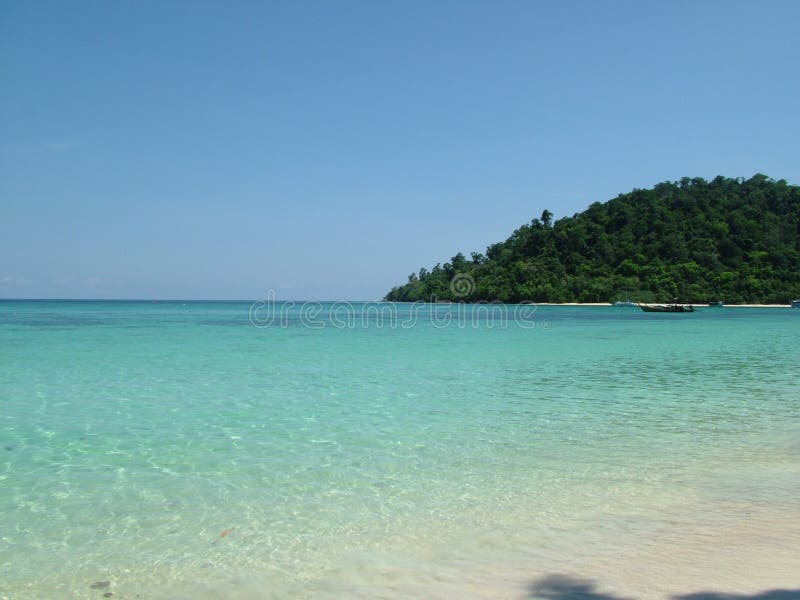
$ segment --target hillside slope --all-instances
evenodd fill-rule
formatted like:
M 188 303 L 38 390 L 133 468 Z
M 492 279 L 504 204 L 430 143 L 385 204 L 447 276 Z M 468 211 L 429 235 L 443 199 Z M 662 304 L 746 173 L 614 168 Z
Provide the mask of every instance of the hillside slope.
M 393 288 L 385 298 L 394 301 L 602 302 L 627 297 L 642 301 L 663 301 L 675 298 L 696 302 L 721 299 L 728 303 L 785 303 L 800 296 L 800 187 L 759 174 L 747 180 L 717 177 L 710 182 L 697 178 L 661 183 L 648 190 L 637 189 L 604 203 L 594 203 L 584 212 L 552 222 L 550 211 L 513 232 L 506 241 L 489 246 L 484 254 L 473 252 L 469 260 L 459 253 L 448 263 L 411 274 L 406 284 Z

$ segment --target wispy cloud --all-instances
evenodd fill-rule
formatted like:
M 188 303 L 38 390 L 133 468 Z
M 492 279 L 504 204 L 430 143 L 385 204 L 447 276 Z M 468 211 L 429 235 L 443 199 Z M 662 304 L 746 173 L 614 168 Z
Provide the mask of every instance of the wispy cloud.
M 107 289 L 122 286 L 125 281 L 118 279 L 113 279 L 97 276 L 91 276 L 83 278 L 79 277 L 61 276 L 56 276 L 51 281 L 51 285 L 61 287 L 70 286 L 78 288 L 97 290 Z
M 0 277 L 0 286 L 6 287 L 21 286 L 27 286 L 35 284 L 34 281 L 26 278 L 12 277 L 7 276 L 3 277 Z
M 60 153 L 74 148 L 77 145 L 71 141 L 55 141 L 33 145 L 3 145 L 1 148 L 3 153 L 10 154 L 29 154 L 52 153 Z

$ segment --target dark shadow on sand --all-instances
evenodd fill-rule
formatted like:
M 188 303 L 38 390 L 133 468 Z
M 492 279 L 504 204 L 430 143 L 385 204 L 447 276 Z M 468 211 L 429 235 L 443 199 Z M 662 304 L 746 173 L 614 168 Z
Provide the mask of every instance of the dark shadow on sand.
M 529 586 L 529 597 L 538 600 L 633 600 L 620 596 L 612 595 L 600 592 L 595 581 L 561 574 L 553 574 L 540 579 Z
M 632 598 L 601 592 L 597 582 L 591 579 L 586 579 L 560 574 L 552 574 L 533 582 L 529 587 L 527 598 L 539 600 L 636 600 Z M 800 600 L 800 590 L 784 590 L 776 589 L 752 594 L 734 594 L 705 591 L 680 595 L 672 596 L 672 600 Z
M 683 595 L 674 596 L 672 600 L 800 600 L 800 590 L 788 590 L 774 589 L 750 595 L 746 595 L 709 592 L 701 592 Z

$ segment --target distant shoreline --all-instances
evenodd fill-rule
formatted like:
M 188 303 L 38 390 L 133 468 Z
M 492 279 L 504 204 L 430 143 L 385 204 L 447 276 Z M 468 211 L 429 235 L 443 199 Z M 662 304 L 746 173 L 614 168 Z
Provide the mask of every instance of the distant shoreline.
M 151 304 L 164 303 L 250 303 L 264 301 L 257 299 L 231 299 L 227 300 L 213 299 L 108 299 L 73 298 L 0 298 L 0 303 L 7 302 L 28 302 L 45 303 L 49 302 L 92 303 L 147 303 Z M 519 305 L 542 306 L 609 307 L 622 308 L 626 306 L 616 307 L 610 302 L 572 302 L 564 303 L 542 302 L 509 303 L 489 302 L 467 302 L 463 304 L 476 305 L 496 304 L 500 305 L 507 304 L 511 306 Z M 319 303 L 323 304 L 346 303 L 356 303 L 373 304 L 378 303 L 415 304 L 411 301 L 361 300 L 310 300 L 289 299 L 276 301 L 280 303 Z M 677 302 L 678 304 L 700 308 L 792 308 L 791 304 L 725 304 L 721 307 L 710 306 L 706 303 Z M 462 304 L 455 301 L 443 301 L 441 302 L 421 302 L 425 304 Z M 673 302 L 643 302 L 640 304 L 670 304 Z
M 579 307 L 634 308 L 638 306 L 616 306 L 610 302 L 583 303 L 579 302 L 558 303 L 548 302 L 529 302 L 525 303 L 508 303 L 508 305 L 513 306 L 520 305 L 566 307 L 570 306 Z M 723 306 L 712 306 L 707 303 L 677 302 L 677 304 L 685 306 L 691 306 L 695 308 L 792 308 L 791 304 L 723 304 Z M 507 303 L 485 302 L 466 302 L 467 305 L 483 305 L 492 304 L 503 305 Z M 668 302 L 664 301 L 658 302 L 641 302 L 640 304 L 648 305 L 667 304 L 674 304 L 674 302 Z M 458 302 L 443 301 L 441 302 L 425 302 L 425 304 L 462 304 Z M 413 304 L 413 302 L 407 301 L 380 301 L 388 303 Z
M 710 306 L 706 303 L 688 303 L 678 302 L 678 304 L 700 308 L 704 307 L 711 308 L 791 308 L 791 304 L 724 304 L 722 307 Z M 613 307 L 613 303 L 547 303 L 542 302 L 534 304 L 540 306 L 580 306 Z M 664 302 L 642 302 L 642 304 L 672 304 Z

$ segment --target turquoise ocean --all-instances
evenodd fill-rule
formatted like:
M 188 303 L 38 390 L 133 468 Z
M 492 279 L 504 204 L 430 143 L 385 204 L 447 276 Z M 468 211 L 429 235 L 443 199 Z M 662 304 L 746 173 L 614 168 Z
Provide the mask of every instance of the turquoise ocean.
M 587 589 L 638 597 L 667 597 L 704 591 L 743 592 L 800 585 L 800 392 L 800 309 L 707 308 L 692 314 L 662 315 L 615 307 L 414 305 L 371 303 L 0 301 L 0 598 L 239 598 L 567 598 Z

